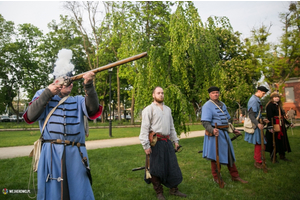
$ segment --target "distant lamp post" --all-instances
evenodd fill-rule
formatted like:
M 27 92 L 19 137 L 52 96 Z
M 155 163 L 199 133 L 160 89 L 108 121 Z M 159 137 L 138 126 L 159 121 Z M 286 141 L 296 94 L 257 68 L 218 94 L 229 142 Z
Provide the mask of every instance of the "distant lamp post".
M 108 69 L 109 73 L 109 83 L 110 87 L 109 92 L 109 111 L 110 115 L 109 120 L 109 136 L 112 137 L 112 126 L 111 111 L 111 74 L 113 70 L 113 68 L 109 68 L 111 69 Z

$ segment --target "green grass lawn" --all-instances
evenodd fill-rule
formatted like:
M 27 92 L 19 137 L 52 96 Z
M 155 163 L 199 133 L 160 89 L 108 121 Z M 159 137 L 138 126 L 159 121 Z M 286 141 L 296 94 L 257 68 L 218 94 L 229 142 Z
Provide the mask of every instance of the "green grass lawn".
M 226 184 L 224 189 L 220 189 L 218 185 L 213 180 L 210 169 L 210 162 L 202 158 L 202 155 L 196 152 L 202 149 L 203 141 L 203 137 L 184 139 L 180 140 L 183 150 L 176 155 L 183 174 L 183 181 L 179 186 L 180 190 L 188 195 L 187 199 L 193 200 L 206 199 L 229 200 L 233 199 L 240 200 L 289 200 L 300 199 L 300 184 L 299 179 L 300 175 L 300 127 L 296 127 L 292 133 L 288 132 L 292 152 L 285 156 L 293 162 L 286 162 L 279 160 L 278 164 L 272 164 L 269 158 L 269 153 L 266 153 L 268 167 L 272 169 L 267 174 L 261 170 L 254 168 L 254 161 L 253 157 L 254 145 L 248 143 L 240 139 L 233 141 L 236 158 L 236 165 L 241 178 L 250 182 L 247 185 L 231 181 L 229 172 L 226 166 L 222 166 L 221 174 Z M 141 145 L 129 145 L 131 146 L 109 148 L 92 150 L 88 151 L 93 179 L 93 190 L 96 199 L 115 200 L 146 200 L 155 199 L 155 193 L 151 185 L 146 184 L 143 179 L 144 174 L 143 170 L 133 172 L 132 169 L 138 167 L 143 166 L 145 162 L 145 155 Z M 6 159 L 1 160 L 0 171 L 0 188 L 17 189 L 27 189 L 31 158 L 25 157 Z M 26 194 L 0 194 L 0 199 L 29 199 Z M 164 187 L 164 195 L 169 200 L 177 200 L 181 198 L 168 195 L 168 189 Z
M 33 145 L 34 141 L 36 141 L 40 136 L 40 130 L 14 131 L 8 130 L 10 131 L 0 131 L 0 147 L 18 146 L 27 145 Z M 109 137 L 109 130 L 108 128 L 104 128 L 96 129 L 90 128 L 89 133 L 89 137 L 86 138 L 86 141 L 93 140 L 110 139 L 114 138 L 135 137 L 139 136 L 140 131 L 140 127 L 133 127 L 121 128 L 113 127 L 112 130 L 112 137 Z M 203 126 L 201 125 L 190 125 L 190 131 L 203 130 L 204 130 Z
M 27 124 L 26 122 L 18 122 L 20 123 L 14 122 L 0 122 L 0 129 L 20 128 L 26 129 L 33 128 L 38 128 L 39 126 L 38 122 L 35 122 L 31 124 Z M 90 127 L 101 126 L 109 126 L 109 122 L 105 122 L 103 123 L 99 121 L 98 120 L 95 124 L 93 121 L 89 121 L 89 125 Z M 130 125 L 130 121 L 124 121 L 124 120 L 120 122 L 118 121 L 112 121 L 112 126 L 117 126 Z M 135 122 L 135 125 L 140 125 L 140 122 Z

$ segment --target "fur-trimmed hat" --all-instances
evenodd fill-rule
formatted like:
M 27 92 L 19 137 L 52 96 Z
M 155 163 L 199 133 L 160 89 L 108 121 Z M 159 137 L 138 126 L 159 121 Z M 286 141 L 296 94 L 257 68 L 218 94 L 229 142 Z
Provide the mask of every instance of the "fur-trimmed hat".
M 271 99 L 275 97 L 280 97 L 280 96 L 278 92 L 275 92 L 271 93 L 270 97 Z

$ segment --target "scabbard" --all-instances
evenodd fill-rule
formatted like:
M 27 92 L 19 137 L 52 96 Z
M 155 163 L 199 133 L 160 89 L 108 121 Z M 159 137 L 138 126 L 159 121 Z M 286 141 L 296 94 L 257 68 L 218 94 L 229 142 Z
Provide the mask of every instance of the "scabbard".
M 70 199 L 68 185 L 67 177 L 66 162 L 66 149 L 65 149 L 66 147 L 64 146 L 64 150 L 62 158 L 62 176 L 61 176 L 63 180 L 61 181 L 62 187 L 62 193 L 61 195 L 63 200 L 68 200 Z
M 150 172 L 150 155 L 148 154 L 146 154 L 146 162 L 145 171 L 145 175 L 146 179 L 148 179 L 152 178 Z
M 145 166 L 146 170 L 149 170 L 150 166 L 150 155 L 148 154 L 146 154 L 146 161 Z

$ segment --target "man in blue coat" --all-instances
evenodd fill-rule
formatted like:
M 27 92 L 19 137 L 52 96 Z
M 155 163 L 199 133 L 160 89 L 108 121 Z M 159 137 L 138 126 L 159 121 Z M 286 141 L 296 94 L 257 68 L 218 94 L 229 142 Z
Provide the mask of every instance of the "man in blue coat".
M 203 157 L 211 161 L 211 170 L 214 180 L 214 181 L 218 183 L 217 169 L 216 158 L 216 149 L 215 136 L 218 136 L 218 142 L 219 158 L 220 164 L 227 165 L 229 171 L 231 175 L 233 181 L 238 181 L 244 183 L 248 183 L 248 182 L 240 178 L 238 171 L 235 164 L 235 157 L 233 147 L 227 130 L 230 117 L 225 104 L 219 100 L 219 88 L 214 86 L 213 86 L 208 89 L 210 100 L 205 103 L 202 108 L 201 121 L 206 131 L 204 138 L 203 151 Z M 236 134 L 240 134 L 240 132 L 235 129 L 234 132 Z M 217 128 L 215 127 L 215 123 L 217 123 Z
M 30 124 L 38 120 L 42 134 L 43 143 L 37 171 L 38 187 L 38 192 L 37 199 L 82 199 L 89 200 L 94 199 L 91 183 L 91 177 L 87 152 L 85 145 L 85 138 L 84 115 L 90 119 L 95 119 L 101 115 L 102 107 L 99 103 L 98 97 L 93 84 L 94 72 L 88 72 L 83 75 L 84 82 L 85 96 L 69 96 L 63 103 L 59 105 L 51 115 L 46 124 L 44 131 L 42 129 L 44 123 L 52 109 L 58 105 L 59 101 L 70 94 L 73 87 L 73 83 L 68 86 L 52 83 L 47 88 L 37 91 L 23 116 L 26 122 Z

